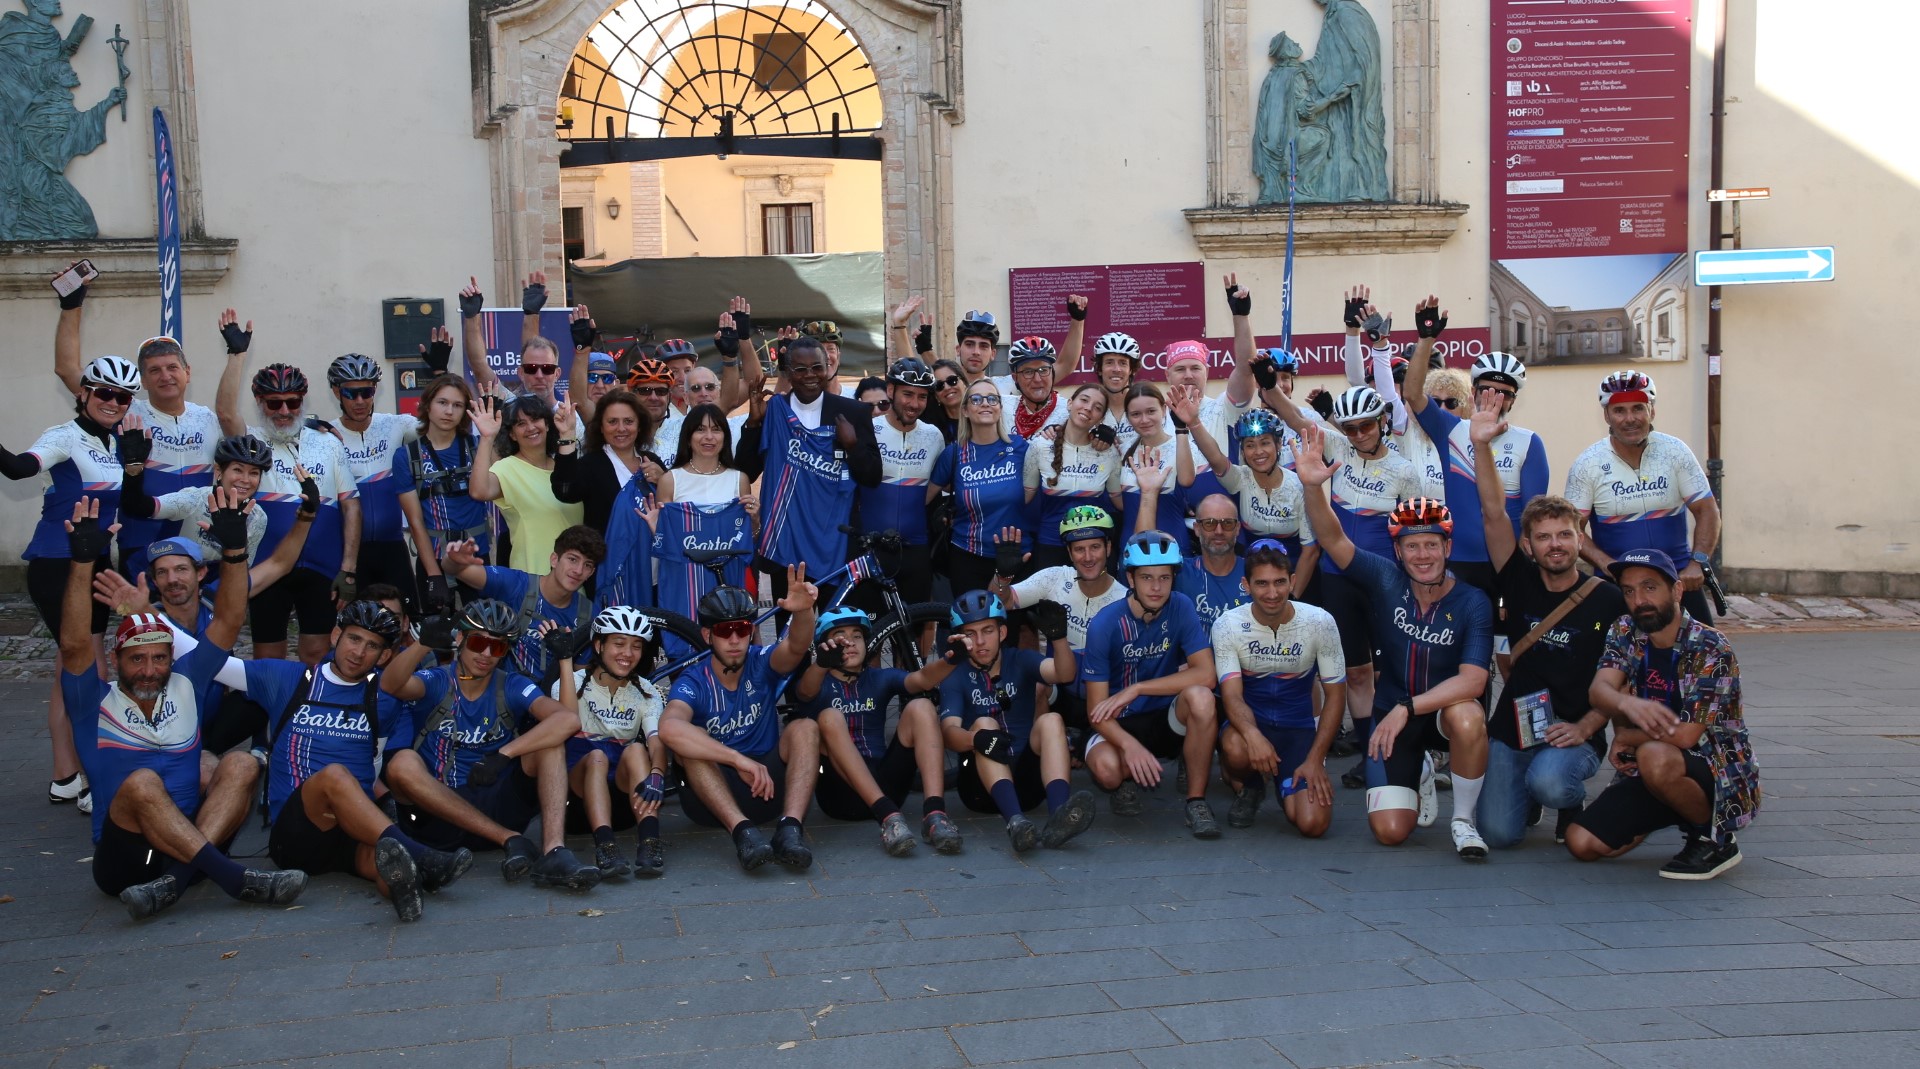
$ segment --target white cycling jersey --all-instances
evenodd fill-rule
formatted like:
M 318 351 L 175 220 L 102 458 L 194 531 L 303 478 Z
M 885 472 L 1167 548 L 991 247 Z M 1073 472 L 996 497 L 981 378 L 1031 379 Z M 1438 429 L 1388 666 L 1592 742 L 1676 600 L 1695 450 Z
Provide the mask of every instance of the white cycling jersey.
M 1242 695 L 1260 723 L 1270 727 L 1311 728 L 1317 725 L 1313 712 L 1313 687 L 1316 675 L 1324 685 L 1345 682 L 1346 666 L 1337 627 L 1330 613 L 1321 608 L 1294 601 L 1291 619 L 1277 627 L 1266 627 L 1255 618 L 1252 604 L 1238 606 L 1222 613 L 1211 628 L 1216 667 L 1221 682 L 1236 677 L 1241 679 Z
M 586 669 L 582 668 L 574 672 L 580 727 L 575 737 L 625 742 L 644 741 L 656 735 L 665 702 L 661 692 L 649 679 L 637 678 L 612 693 L 600 682 L 590 679 Z M 557 701 L 560 696 L 560 683 L 556 679 L 551 688 L 551 696 Z
M 1712 495 L 1705 472 L 1689 447 L 1678 438 L 1658 431 L 1649 434 L 1638 468 L 1629 464 L 1614 451 L 1610 439 L 1603 439 L 1582 452 L 1569 468 L 1565 497 L 1592 519 L 1591 532 L 1595 545 L 1612 558 L 1633 549 L 1656 548 L 1665 551 L 1681 567 L 1689 561 L 1688 506 Z
M 1039 570 L 1027 579 L 1013 585 L 1012 590 L 1020 606 L 1030 606 L 1042 600 L 1059 604 L 1067 610 L 1068 631 L 1067 636 L 1071 646 L 1077 652 L 1086 649 L 1088 624 L 1099 611 L 1112 603 L 1125 599 L 1129 592 L 1127 586 L 1115 579 L 1104 594 L 1092 598 L 1084 594 L 1078 581 L 1076 570 L 1069 564 Z
M 1246 464 L 1232 466 L 1220 480 L 1222 486 L 1238 500 L 1242 523 L 1253 536 L 1297 537 L 1303 545 L 1315 544 L 1315 540 L 1304 502 L 1304 486 L 1295 472 L 1282 468 L 1275 469 L 1283 478 L 1273 490 L 1262 489 L 1254 472 Z

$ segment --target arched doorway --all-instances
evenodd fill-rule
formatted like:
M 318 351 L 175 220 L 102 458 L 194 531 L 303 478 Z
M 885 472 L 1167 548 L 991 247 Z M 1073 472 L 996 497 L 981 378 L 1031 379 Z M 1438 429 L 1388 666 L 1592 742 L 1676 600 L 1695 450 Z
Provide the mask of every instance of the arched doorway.
M 475 84 L 477 133 L 490 142 L 495 247 L 494 292 L 509 292 L 527 272 L 539 267 L 558 277 L 566 246 L 561 163 L 562 152 L 586 150 L 588 141 L 638 141 L 642 132 L 661 137 L 711 138 L 709 152 L 721 143 L 721 109 L 700 105 L 663 111 L 652 101 L 658 130 L 635 122 L 630 102 L 651 84 L 641 76 L 604 80 L 597 86 L 580 79 L 566 93 L 577 50 L 616 7 L 629 7 L 668 28 L 676 18 L 705 24 L 701 11 L 734 8 L 740 25 L 722 34 L 752 40 L 746 3 L 720 4 L 682 0 L 638 0 L 611 8 L 605 0 L 522 0 L 497 5 L 475 0 Z M 840 90 L 808 94 L 812 107 L 756 114 L 750 134 L 735 100 L 732 137 L 795 137 L 831 141 L 831 114 L 842 114 L 841 150 L 878 153 L 884 290 L 887 294 L 922 293 L 937 323 L 950 318 L 951 253 L 941 236 L 949 233 L 948 126 L 959 120 L 957 32 L 949 5 L 938 0 L 787 0 L 788 10 L 819 8 L 818 20 L 838 28 L 861 47 L 878 101 L 877 132 L 862 131 L 855 110 L 835 108 Z M 620 71 L 611 33 L 607 42 L 594 42 L 599 67 Z M 735 177 L 761 179 L 780 195 L 781 173 Z M 828 64 L 843 86 L 852 84 L 852 73 Z M 794 49 L 760 48 L 757 54 L 790 57 Z M 564 95 L 573 106 L 572 127 L 565 129 Z M 608 117 L 616 118 L 614 139 L 605 137 Z M 812 159 L 790 150 L 798 146 L 781 146 L 787 158 Z M 729 152 L 729 162 L 742 167 L 752 162 Z M 597 121 L 599 138 L 590 138 L 584 127 Z M 781 64 L 757 72 L 771 81 Z M 795 189 L 806 176 L 789 174 Z M 792 101 L 795 92 L 772 94 Z M 611 160 L 617 146 L 602 149 Z M 615 104 L 609 86 L 622 96 Z

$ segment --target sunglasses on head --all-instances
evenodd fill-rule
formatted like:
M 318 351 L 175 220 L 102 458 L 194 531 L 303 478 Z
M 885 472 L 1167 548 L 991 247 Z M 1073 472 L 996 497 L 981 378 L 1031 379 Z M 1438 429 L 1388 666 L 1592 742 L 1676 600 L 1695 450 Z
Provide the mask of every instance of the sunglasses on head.
M 1279 552 L 1287 555 L 1287 547 L 1280 541 L 1270 538 L 1262 538 L 1253 542 L 1248 549 L 1248 553 L 1264 550 L 1270 550 Z
M 134 395 L 126 391 L 102 385 L 96 385 L 89 390 L 91 394 L 97 401 L 124 406 L 131 404 Z
M 341 398 L 347 400 L 370 400 L 377 394 L 377 387 L 369 386 L 365 387 L 338 387 L 338 393 Z
M 463 640 L 463 648 L 482 656 L 503 657 L 507 655 L 513 646 L 507 639 L 487 633 L 468 633 Z
M 968 310 L 963 317 L 963 322 L 978 323 L 989 325 L 996 325 L 996 319 L 991 312 L 975 310 Z
M 259 400 L 262 407 L 269 411 L 297 411 L 303 406 L 303 398 L 297 397 L 266 397 Z
M 752 622 L 743 620 L 718 622 L 708 629 L 714 637 L 731 640 L 749 637 L 753 634 L 754 626 Z
M 590 372 L 587 377 L 589 383 L 596 384 L 612 384 L 618 381 L 616 374 L 611 372 Z
M 560 367 L 556 364 L 532 364 L 522 363 L 521 374 L 546 375 L 556 375 Z

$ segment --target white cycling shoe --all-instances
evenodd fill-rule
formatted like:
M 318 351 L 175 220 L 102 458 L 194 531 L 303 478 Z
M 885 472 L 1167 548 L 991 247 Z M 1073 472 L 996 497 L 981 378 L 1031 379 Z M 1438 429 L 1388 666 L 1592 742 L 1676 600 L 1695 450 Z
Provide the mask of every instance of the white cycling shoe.
M 1485 861 L 1488 855 L 1488 847 L 1478 832 L 1474 821 L 1462 816 L 1457 816 L 1452 819 L 1450 828 L 1456 851 L 1463 860 L 1472 861 Z
M 1417 822 L 1419 827 L 1430 827 L 1437 820 L 1437 799 L 1434 770 L 1431 754 L 1427 754 L 1423 759 L 1418 789 L 1418 809 Z

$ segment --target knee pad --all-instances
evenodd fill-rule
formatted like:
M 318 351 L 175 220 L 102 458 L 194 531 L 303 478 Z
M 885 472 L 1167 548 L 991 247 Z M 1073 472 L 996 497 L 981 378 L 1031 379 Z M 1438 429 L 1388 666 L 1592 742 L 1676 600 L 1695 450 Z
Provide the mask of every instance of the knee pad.
M 1419 800 L 1417 792 L 1411 788 L 1394 786 L 1369 787 L 1366 798 L 1368 813 L 1396 810 L 1417 811 Z

